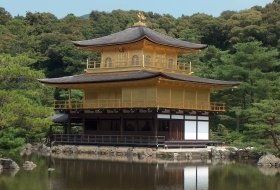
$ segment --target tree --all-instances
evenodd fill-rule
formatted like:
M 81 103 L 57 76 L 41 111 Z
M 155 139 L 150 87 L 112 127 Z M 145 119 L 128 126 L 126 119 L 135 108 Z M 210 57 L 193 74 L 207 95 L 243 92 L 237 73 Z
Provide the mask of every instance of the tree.
M 250 136 L 254 137 L 250 140 L 257 141 L 261 141 L 261 144 L 262 142 L 264 146 L 266 146 L 270 147 L 271 146 L 270 142 L 279 153 L 280 151 L 280 100 L 266 99 L 268 100 L 263 100 L 258 103 L 254 103 L 252 109 L 251 107 L 248 111 L 249 123 L 245 125 L 247 126 L 250 131 L 248 132 L 249 136 Z
M 5 25 L 8 21 L 12 19 L 12 17 L 10 13 L 6 11 L 3 7 L 0 7 L 0 25 Z
M 233 99 L 237 99 L 233 96 L 238 97 L 238 100 L 234 101 L 232 104 L 241 106 L 242 108 L 246 108 L 253 103 L 268 97 L 268 93 L 270 92 L 270 85 L 263 86 L 262 84 L 274 83 L 273 82 L 270 77 L 275 78 L 275 74 L 274 71 L 279 65 L 278 57 L 279 53 L 276 49 L 270 49 L 262 46 L 261 42 L 249 42 L 245 43 L 239 43 L 235 45 L 232 53 L 223 54 L 221 58 L 222 64 L 214 69 L 214 75 L 216 75 L 216 78 L 227 80 L 232 80 L 241 81 L 242 83 L 234 92 L 236 93 L 231 93 Z
M 25 55 L 19 55 L 15 57 L 5 54 L 0 54 L 0 125 L 0 131 L 9 128 L 16 128 L 24 131 L 24 135 L 20 137 L 28 140 L 33 139 L 33 140 L 44 136 L 45 132 L 50 124 L 49 116 L 51 115 L 51 110 L 49 107 L 49 102 L 52 92 L 48 89 L 42 86 L 37 80 L 39 78 L 44 78 L 43 72 L 33 70 L 31 67 L 36 60 L 30 58 Z M 15 130 L 11 130 L 8 132 L 12 132 Z

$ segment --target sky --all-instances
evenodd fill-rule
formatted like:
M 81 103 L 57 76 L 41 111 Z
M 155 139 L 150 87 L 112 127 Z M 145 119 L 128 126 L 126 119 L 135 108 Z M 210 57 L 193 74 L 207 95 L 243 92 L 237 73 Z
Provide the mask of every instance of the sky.
M 219 16 L 222 11 L 229 10 L 237 11 L 247 9 L 255 5 L 264 6 L 267 4 L 272 2 L 274 0 L 78 0 L 9 0 L 0 0 L 0 7 L 3 7 L 14 16 L 20 15 L 23 16 L 28 12 L 49 12 L 55 15 L 59 18 L 62 18 L 68 14 L 72 13 L 77 16 L 81 16 L 89 13 L 93 10 L 104 11 L 109 12 L 116 9 L 129 10 L 151 11 L 155 13 L 166 14 L 170 14 L 176 17 L 183 15 L 191 15 L 195 13 L 204 13 L 209 14 L 215 16 Z

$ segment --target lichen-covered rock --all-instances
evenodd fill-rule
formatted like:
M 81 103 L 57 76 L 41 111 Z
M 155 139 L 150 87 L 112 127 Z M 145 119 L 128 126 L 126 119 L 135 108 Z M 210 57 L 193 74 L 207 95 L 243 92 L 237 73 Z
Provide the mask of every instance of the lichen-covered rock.
M 201 152 L 200 155 L 201 160 L 206 160 L 210 157 L 209 156 L 208 152 Z
M 145 154 L 148 156 L 152 156 L 153 152 L 154 151 L 150 148 L 146 148 Z
M 108 148 L 104 147 L 100 148 L 99 147 L 98 154 L 101 155 L 109 155 L 110 150 Z
M 126 153 L 127 157 L 133 157 L 133 149 L 134 148 L 131 147 L 127 148 L 127 152 Z
M 51 152 L 51 148 L 47 146 L 44 144 L 40 144 L 37 149 L 38 152 L 45 155 Z
M 280 158 L 277 157 L 271 154 L 268 154 L 261 156 L 258 162 L 259 167 L 260 166 L 275 167 L 280 167 Z
M 23 164 L 23 169 L 27 171 L 31 171 L 32 170 L 36 167 L 38 166 L 31 161 L 25 161 Z
M 12 159 L 6 158 L 0 158 L 0 165 L 2 165 L 3 169 L 12 170 L 18 170 L 19 168 L 18 164 L 14 161 Z
M 144 152 L 139 152 L 138 151 L 137 156 L 139 160 L 143 160 L 146 156 Z
M 185 153 L 186 160 L 192 160 L 192 153 L 190 152 L 186 152 L 188 153 Z
M 97 154 L 98 150 L 98 147 L 96 146 L 77 146 L 78 153 L 81 154 Z
M 2 173 L 3 167 L 0 163 L 0 175 Z
M 59 145 L 58 146 L 54 146 L 51 148 L 51 152 L 57 154 L 58 154 L 62 153 L 63 149 L 63 146 Z
M 109 150 L 109 156 L 116 156 L 117 148 L 115 147 L 110 147 Z
M 67 145 L 62 147 L 62 152 L 66 154 L 74 154 L 78 152 L 78 150 L 77 146 L 73 146 Z
M 215 159 L 228 159 L 230 155 L 230 151 L 224 148 L 214 147 L 216 148 L 211 148 L 211 157 Z
M 32 154 L 33 148 L 32 144 L 28 143 L 26 145 L 22 147 L 20 154 L 21 156 L 26 155 L 27 155 L 27 156 Z

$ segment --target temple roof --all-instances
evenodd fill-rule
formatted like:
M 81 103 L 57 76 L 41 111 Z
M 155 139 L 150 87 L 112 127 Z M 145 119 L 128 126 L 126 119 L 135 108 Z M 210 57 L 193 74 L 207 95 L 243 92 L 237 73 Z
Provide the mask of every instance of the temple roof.
M 207 47 L 207 45 L 203 44 L 198 44 L 185 41 L 170 37 L 157 32 L 146 27 L 140 26 L 136 26 L 138 27 L 132 27 L 116 33 L 106 36 L 89 40 L 77 41 L 72 42 L 77 46 L 82 47 L 89 47 L 91 46 L 98 47 L 114 45 L 118 45 L 131 43 L 139 41 L 143 39 L 146 39 L 157 44 L 174 47 L 179 48 L 198 49 L 202 49 Z
M 148 79 L 153 78 L 160 77 L 172 80 L 187 82 L 192 83 L 198 83 L 212 85 L 231 86 L 235 86 L 240 84 L 240 82 L 234 81 L 226 81 L 210 79 L 202 78 L 194 76 L 190 76 L 181 74 L 169 73 L 158 72 L 141 70 L 139 71 L 132 71 L 108 73 L 92 74 L 87 73 L 83 74 L 64 77 L 56 78 L 38 79 L 41 83 L 58 85 L 59 84 L 71 84 L 94 83 L 117 82 L 126 81 L 130 81 Z

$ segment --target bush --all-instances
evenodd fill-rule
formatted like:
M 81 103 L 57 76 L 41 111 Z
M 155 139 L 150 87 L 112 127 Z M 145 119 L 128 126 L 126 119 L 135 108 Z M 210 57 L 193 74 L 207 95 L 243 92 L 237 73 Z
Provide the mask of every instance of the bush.
M 26 134 L 24 130 L 19 128 L 5 128 L 1 130 L 0 131 L 0 154 L 7 157 L 17 157 L 17 155 L 19 155 L 20 148 L 25 144 L 25 134 Z

